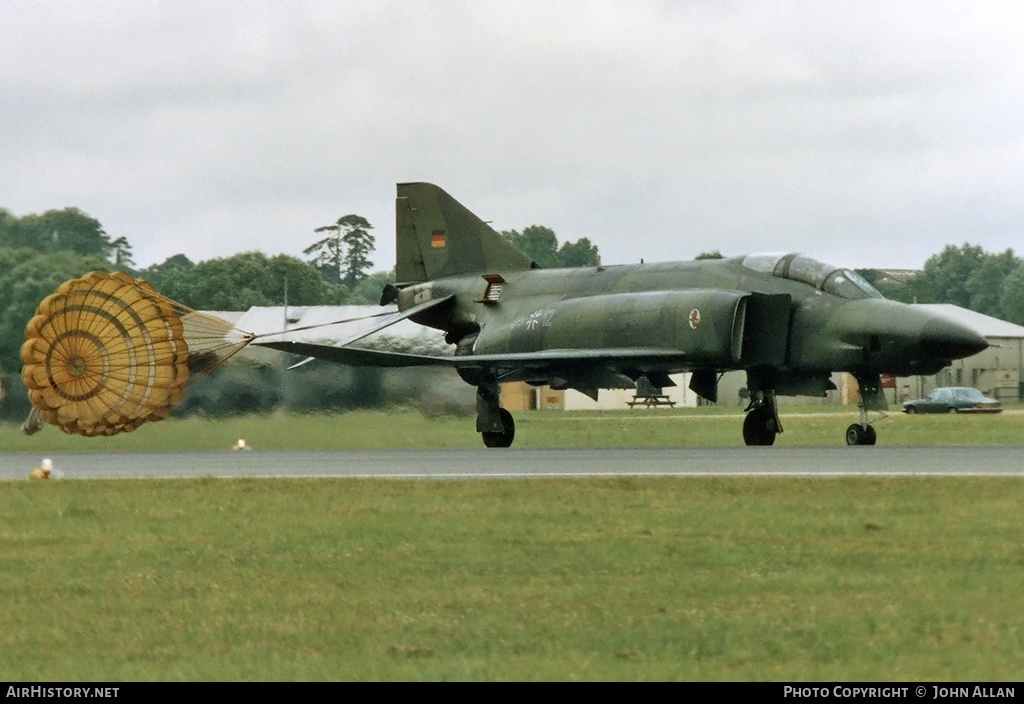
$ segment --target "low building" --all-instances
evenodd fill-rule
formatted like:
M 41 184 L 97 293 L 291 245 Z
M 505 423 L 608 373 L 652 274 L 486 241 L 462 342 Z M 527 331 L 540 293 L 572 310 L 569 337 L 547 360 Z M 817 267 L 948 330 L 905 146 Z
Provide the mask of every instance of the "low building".
M 566 397 L 568 392 L 561 390 L 554 390 L 547 386 L 536 387 L 523 382 L 511 382 L 500 384 L 500 405 L 511 412 L 531 410 L 560 410 L 566 408 Z

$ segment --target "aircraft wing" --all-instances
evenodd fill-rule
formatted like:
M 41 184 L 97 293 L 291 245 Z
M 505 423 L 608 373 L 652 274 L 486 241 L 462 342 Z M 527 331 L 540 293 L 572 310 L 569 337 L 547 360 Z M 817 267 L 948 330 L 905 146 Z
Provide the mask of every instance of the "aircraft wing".
M 289 341 L 254 342 L 261 346 L 306 356 L 310 359 L 320 359 L 353 366 L 405 367 L 416 366 L 453 366 L 454 357 L 417 355 L 404 353 L 379 351 L 350 347 L 341 347 L 332 345 Z
M 354 366 L 404 367 L 409 366 L 443 366 L 473 368 L 555 368 L 569 365 L 630 362 L 643 366 L 670 367 L 686 367 L 686 356 L 678 350 L 652 348 L 560 349 L 531 352 L 455 356 L 447 355 L 431 356 L 373 350 L 352 347 L 287 341 L 254 343 L 267 347 L 306 356 Z
M 514 367 L 541 368 L 590 363 L 611 363 L 625 361 L 637 363 L 648 362 L 666 363 L 671 362 L 684 362 L 686 356 L 678 350 L 636 347 L 638 348 L 605 348 L 555 349 L 530 352 L 452 356 L 455 366 L 464 367 Z

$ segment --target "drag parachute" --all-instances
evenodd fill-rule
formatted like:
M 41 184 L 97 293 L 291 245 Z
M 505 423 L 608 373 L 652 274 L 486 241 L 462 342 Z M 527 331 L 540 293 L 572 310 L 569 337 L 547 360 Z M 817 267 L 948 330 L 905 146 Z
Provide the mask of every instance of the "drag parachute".
M 64 283 L 41 303 L 26 329 L 26 340 L 21 351 L 23 374 L 31 402 L 47 421 L 70 433 L 92 436 L 132 431 L 143 423 L 168 417 L 173 407 L 182 400 L 183 388 L 191 375 L 209 371 L 254 339 L 252 335 L 239 331 L 223 320 L 194 310 L 159 294 L 147 283 L 121 273 L 93 273 Z

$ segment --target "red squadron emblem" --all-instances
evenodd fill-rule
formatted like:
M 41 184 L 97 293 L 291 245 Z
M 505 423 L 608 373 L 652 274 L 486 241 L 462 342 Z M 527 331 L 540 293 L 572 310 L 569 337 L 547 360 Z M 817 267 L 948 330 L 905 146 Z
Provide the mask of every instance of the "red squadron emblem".
M 701 321 L 701 315 L 699 310 L 695 308 L 690 313 L 688 318 L 689 324 L 692 329 L 696 329 Z

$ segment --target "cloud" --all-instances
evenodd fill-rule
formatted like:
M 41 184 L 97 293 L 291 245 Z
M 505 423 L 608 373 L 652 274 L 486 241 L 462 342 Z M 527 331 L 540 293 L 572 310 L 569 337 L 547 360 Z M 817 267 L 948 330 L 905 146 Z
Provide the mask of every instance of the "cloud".
M 127 236 L 141 265 L 181 252 L 198 260 L 250 249 L 297 254 L 314 239 L 312 230 L 353 211 L 375 223 L 378 267 L 391 267 L 394 182 L 434 181 L 499 229 L 545 224 L 565 239 L 591 238 L 608 262 L 689 258 L 702 251 L 796 250 L 855 266 L 917 266 L 947 243 L 977 242 L 994 251 L 1013 245 L 1024 225 L 1024 118 L 1024 49 L 1014 31 L 1023 15 L 1014 3 L 878 3 L 364 2 L 84 2 L 69 4 L 5 2 L 9 38 L 0 48 L 0 205 L 21 214 L 74 204 L 99 219 L 113 236 Z

